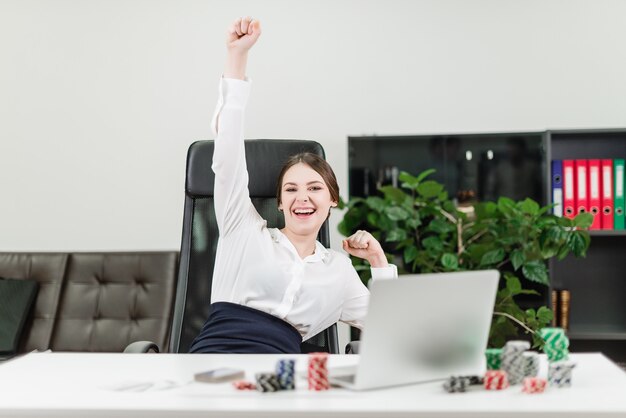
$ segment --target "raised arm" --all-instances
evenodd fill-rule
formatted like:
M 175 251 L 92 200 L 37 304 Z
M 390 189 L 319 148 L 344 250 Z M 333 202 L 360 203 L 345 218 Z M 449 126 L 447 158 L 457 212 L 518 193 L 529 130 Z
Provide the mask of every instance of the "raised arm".
M 251 84 L 245 78 L 248 53 L 261 34 L 260 23 L 249 18 L 239 18 L 229 27 L 226 38 L 227 56 L 223 78 L 220 83 L 220 93 L 218 105 L 212 123 L 216 137 L 212 168 L 215 173 L 215 212 L 220 235 L 225 236 L 235 229 L 258 216 L 249 198 L 248 183 L 248 175 L 246 165 L 243 130 L 245 109 Z

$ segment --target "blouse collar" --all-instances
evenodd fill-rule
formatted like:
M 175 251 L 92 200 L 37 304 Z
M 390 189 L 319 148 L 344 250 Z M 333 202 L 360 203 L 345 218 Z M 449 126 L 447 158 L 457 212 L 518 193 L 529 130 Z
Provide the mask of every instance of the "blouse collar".
M 322 245 L 319 241 L 315 240 L 315 252 L 300 261 L 311 263 L 321 261 L 327 262 L 330 253 L 328 249 Z M 284 233 L 277 228 L 268 228 L 273 241 L 276 243 L 280 243 L 288 248 L 293 251 L 299 260 L 300 258 L 294 245 L 289 240 Z

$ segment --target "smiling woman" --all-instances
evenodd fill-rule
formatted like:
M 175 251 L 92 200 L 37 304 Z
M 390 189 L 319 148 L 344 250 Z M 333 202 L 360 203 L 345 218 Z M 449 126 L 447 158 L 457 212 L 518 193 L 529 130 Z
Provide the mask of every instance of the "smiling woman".
M 210 316 L 189 350 L 198 353 L 298 353 L 303 342 L 339 320 L 361 329 L 367 309 L 369 293 L 345 254 L 325 248 L 316 238 L 332 207 L 337 207 L 339 191 L 333 170 L 324 160 L 313 154 L 299 154 L 291 158 L 282 169 L 277 186 L 277 203 L 285 218 L 285 227 L 281 230 L 267 227 L 267 223 L 254 208 L 248 192 L 248 177 L 243 139 L 243 117 L 251 83 L 245 77 L 248 50 L 255 44 L 261 32 L 259 22 L 247 17 L 236 20 L 228 31 L 227 40 L 228 55 L 225 72 L 220 84 L 220 97 L 212 125 L 216 134 L 212 169 L 215 173 L 214 201 L 216 218 L 220 234 L 214 270 Z M 380 243 L 365 231 L 358 231 L 343 242 L 344 251 L 370 262 L 374 279 L 398 277 L 396 267 L 388 264 Z

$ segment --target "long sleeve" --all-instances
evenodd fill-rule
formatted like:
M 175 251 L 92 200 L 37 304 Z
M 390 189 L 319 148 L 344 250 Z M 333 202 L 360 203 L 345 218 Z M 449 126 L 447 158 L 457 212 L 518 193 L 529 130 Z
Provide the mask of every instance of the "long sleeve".
M 253 206 L 249 197 L 248 182 L 244 143 L 244 114 L 250 90 L 250 81 L 222 78 L 220 83 L 218 104 L 212 122 L 212 127 L 216 137 L 212 168 L 215 174 L 215 184 L 214 188 L 216 220 L 221 236 L 226 236 L 239 227 L 254 219 L 258 215 Z

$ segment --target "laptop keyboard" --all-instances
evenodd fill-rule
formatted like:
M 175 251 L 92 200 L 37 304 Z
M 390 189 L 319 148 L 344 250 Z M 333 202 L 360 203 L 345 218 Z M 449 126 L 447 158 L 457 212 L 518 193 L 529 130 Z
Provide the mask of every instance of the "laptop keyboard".
M 333 379 L 336 380 L 345 382 L 350 383 L 354 383 L 355 379 L 355 375 L 342 375 L 340 376 L 333 376 Z

